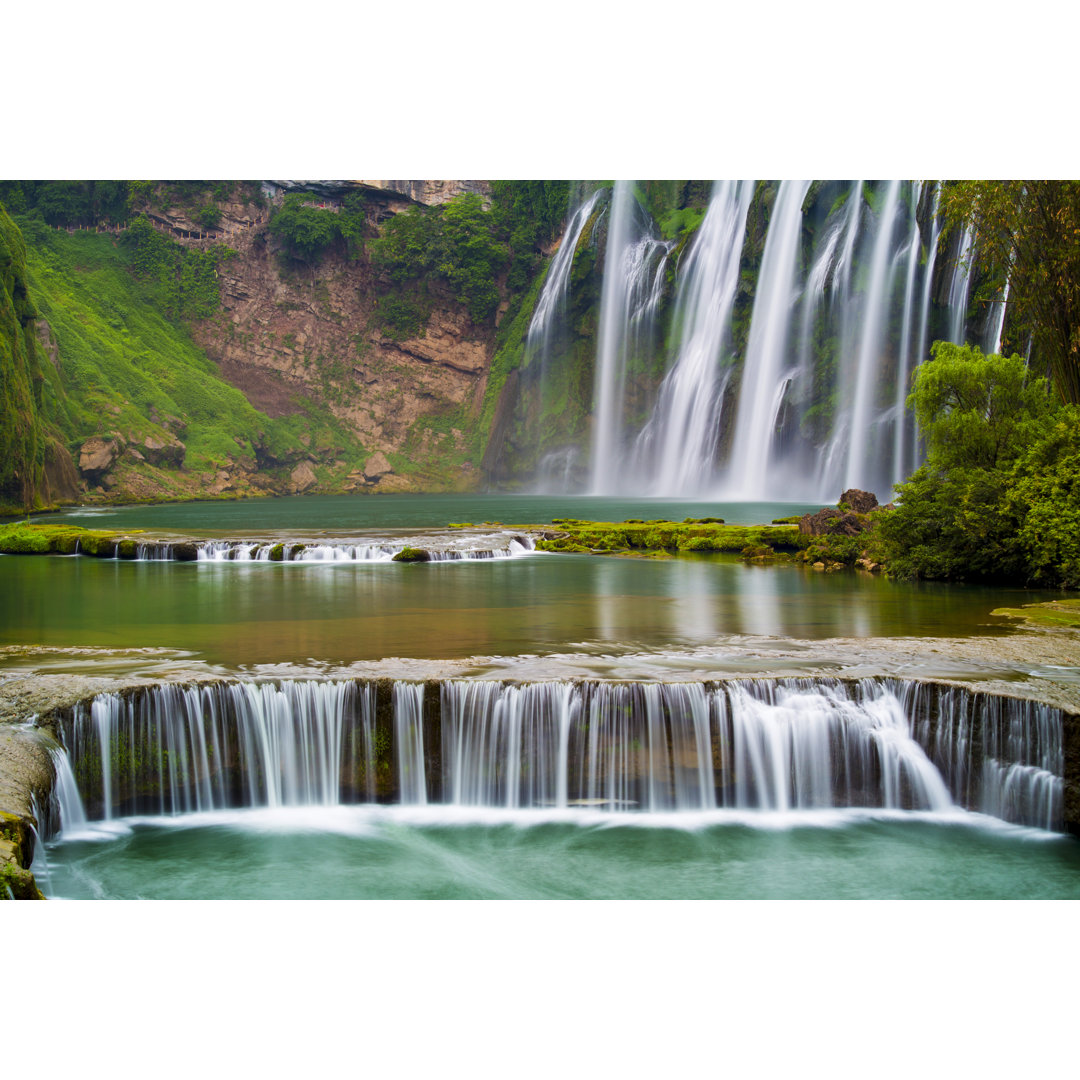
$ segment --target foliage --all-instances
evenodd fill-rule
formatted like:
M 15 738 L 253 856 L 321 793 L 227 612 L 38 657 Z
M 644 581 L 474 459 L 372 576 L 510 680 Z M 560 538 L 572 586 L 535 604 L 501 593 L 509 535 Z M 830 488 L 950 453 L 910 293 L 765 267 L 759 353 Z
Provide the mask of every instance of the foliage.
M 514 291 L 526 288 L 540 265 L 542 247 L 557 238 L 568 209 L 570 185 L 568 181 L 492 181 L 493 208 L 497 217 L 500 234 L 508 243 L 511 257 L 507 278 L 507 286 Z
M 328 250 L 341 235 L 337 215 L 330 211 L 311 205 L 312 196 L 304 193 L 290 193 L 285 196 L 283 205 L 275 211 L 270 222 L 270 231 L 283 242 L 290 257 L 306 263 L 315 262 Z
M 366 223 L 365 199 L 362 192 L 351 192 L 344 197 L 341 207 L 335 210 L 315 205 L 315 195 L 299 192 L 291 192 L 286 195 L 282 206 L 275 210 L 270 221 L 270 231 L 283 242 L 287 255 L 294 260 L 310 265 L 314 264 L 335 247 L 343 243 L 349 258 L 358 258 L 363 254 Z
M 176 316 L 209 317 L 219 308 L 220 300 L 217 273 L 219 262 L 233 252 L 219 244 L 208 250 L 180 246 L 152 225 L 146 214 L 140 214 L 121 235 L 121 243 L 130 253 L 132 267 L 138 276 L 154 285 L 158 300 L 169 314 Z
M 882 517 L 876 533 L 892 576 L 952 580 L 988 580 L 1047 585 L 1080 585 L 1080 409 L 1051 402 L 1045 380 L 1031 377 L 1018 357 L 984 356 L 975 348 L 938 344 L 931 360 L 917 368 L 911 404 L 927 439 L 927 462 L 897 488 L 900 506 Z
M 805 547 L 807 539 L 792 526 L 758 526 L 750 527 L 726 525 L 718 521 L 708 522 L 701 520 L 678 523 L 667 521 L 625 521 L 621 523 L 594 522 L 575 519 L 552 519 L 557 532 L 555 536 L 537 541 L 538 550 L 566 552 L 618 553 L 642 551 L 719 552 L 740 553 L 747 549 L 768 549 L 771 554 L 777 549 L 789 552 Z
M 44 457 L 45 434 L 41 417 L 45 376 L 34 329 L 38 313 L 29 291 L 26 266 L 26 249 L 21 234 L 12 219 L 0 207 L 0 420 L 0 506 L 8 508 L 31 508 L 40 484 Z
M 214 229 L 220 224 L 222 217 L 222 212 L 220 208 L 213 204 L 208 204 L 200 209 L 196 215 L 196 220 L 202 225 L 208 229 Z
M 1045 362 L 1062 400 L 1080 404 L 1080 181 L 1015 180 L 1011 181 L 965 181 L 944 185 L 941 203 L 948 222 L 954 227 L 973 225 L 977 237 L 976 256 L 983 270 L 1009 282 L 1007 333 L 1013 346 L 1023 348 L 1030 335 L 1037 355 Z
M 387 221 L 380 237 L 371 244 L 373 261 L 397 286 L 411 286 L 416 291 L 429 276 L 439 279 L 448 286 L 455 300 L 465 306 L 474 323 L 481 324 L 493 317 L 499 301 L 498 276 L 505 267 L 509 253 L 506 245 L 498 238 L 499 224 L 497 216 L 485 210 L 480 196 L 466 192 L 439 207 L 413 207 Z
M 128 217 L 129 184 L 124 181 L 108 180 L 86 181 L 13 181 L 0 181 L 0 199 L 12 213 L 23 214 L 36 211 L 48 224 L 65 227 L 123 223 Z

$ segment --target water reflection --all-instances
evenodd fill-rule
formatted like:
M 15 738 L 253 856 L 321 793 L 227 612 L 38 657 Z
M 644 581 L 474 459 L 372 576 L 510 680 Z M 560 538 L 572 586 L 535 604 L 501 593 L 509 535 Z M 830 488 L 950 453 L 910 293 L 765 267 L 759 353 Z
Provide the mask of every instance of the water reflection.
M 958 586 L 897 584 L 869 575 L 815 573 L 793 565 L 747 566 L 736 558 L 718 556 L 662 560 L 539 555 L 515 560 L 434 564 L 138 563 L 50 557 L 0 558 L 0 644 L 126 648 L 148 646 L 190 650 L 208 662 L 232 666 L 317 660 L 338 663 L 394 657 L 452 658 L 545 653 L 583 646 L 605 648 L 631 644 L 647 649 L 708 645 L 732 635 L 810 638 L 1007 633 L 1008 626 L 989 617 L 990 608 L 1042 600 L 1043 593 Z

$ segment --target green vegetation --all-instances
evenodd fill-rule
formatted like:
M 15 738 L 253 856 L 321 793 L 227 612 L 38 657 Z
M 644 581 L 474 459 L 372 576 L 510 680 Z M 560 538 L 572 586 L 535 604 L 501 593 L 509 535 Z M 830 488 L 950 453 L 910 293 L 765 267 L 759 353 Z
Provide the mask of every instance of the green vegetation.
M 217 311 L 220 303 L 217 275 L 218 266 L 223 260 L 235 256 L 235 252 L 220 244 L 208 250 L 183 248 L 153 226 L 145 214 L 140 214 L 121 235 L 121 244 L 129 251 L 134 272 L 152 287 L 155 301 L 171 316 L 209 317 Z
M 1058 404 L 1050 397 L 1046 380 L 1033 377 L 1020 357 L 983 356 L 976 348 L 937 343 L 932 359 L 918 368 L 908 406 L 913 407 L 927 445 L 927 462 L 898 488 L 899 508 L 881 517 L 877 530 L 890 574 L 904 578 L 1001 581 L 1048 586 L 1080 586 L 1080 408 Z
M 750 556 L 774 555 L 777 551 L 790 553 L 805 547 L 809 539 L 798 532 L 795 526 L 733 526 L 715 522 L 694 521 L 678 523 L 660 520 L 611 523 L 585 521 L 576 519 L 554 519 L 555 536 L 537 541 L 537 550 L 557 552 L 618 554 L 646 551 L 691 552 L 731 552 L 746 553 Z
M 32 508 L 40 486 L 44 462 L 46 433 L 43 415 L 48 363 L 42 360 L 35 332 L 38 312 L 30 294 L 26 263 L 26 250 L 23 239 L 11 218 L 0 207 L 0 418 L 0 512 Z
M 1059 600 L 1026 605 L 1019 608 L 999 608 L 992 611 L 990 615 L 1019 619 L 1037 626 L 1056 627 L 1070 629 L 1080 629 L 1080 600 Z
M 498 275 L 505 269 L 509 253 L 508 247 L 500 238 L 501 217 L 485 210 L 480 195 L 462 194 L 442 206 L 430 207 L 411 206 L 387 222 L 380 237 L 371 244 L 373 262 L 387 274 L 391 282 L 421 307 L 426 299 L 428 281 L 435 280 L 447 287 L 454 299 L 465 307 L 474 323 L 481 324 L 492 318 L 499 303 Z
M 89 530 L 80 527 L 66 525 L 17 523 L 0 526 L 0 554 L 73 554 L 77 552 L 99 557 L 112 557 L 116 554 L 119 534 L 111 531 Z M 127 557 L 134 557 L 133 549 Z
M 977 237 L 976 254 L 980 270 L 999 286 L 1008 278 L 1010 287 L 1005 343 L 1022 350 L 1030 337 L 1034 346 L 1033 355 L 1044 364 L 1062 401 L 1080 405 L 1080 181 L 1015 180 L 1011 181 L 963 181 L 943 186 L 942 205 L 948 221 L 955 227 L 973 225 Z

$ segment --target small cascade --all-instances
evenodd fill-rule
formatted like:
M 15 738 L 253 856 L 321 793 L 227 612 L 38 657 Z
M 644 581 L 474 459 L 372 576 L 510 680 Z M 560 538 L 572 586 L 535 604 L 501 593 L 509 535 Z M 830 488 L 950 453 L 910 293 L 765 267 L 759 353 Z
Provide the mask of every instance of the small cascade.
M 461 532 L 453 535 L 412 537 L 406 540 L 320 539 L 316 540 L 236 539 L 169 541 L 144 541 L 130 547 L 131 554 L 121 554 L 118 546 L 115 558 L 138 561 L 193 561 L 205 563 L 263 563 L 276 562 L 301 563 L 389 563 L 407 547 L 425 552 L 424 561 L 438 562 L 483 560 L 519 557 L 535 550 L 535 540 L 528 535 L 508 532 L 478 534 Z
M 1060 711 L 1042 703 L 1004 698 L 975 696 L 959 690 L 950 690 L 941 695 L 937 706 L 938 722 L 931 741 L 925 719 L 920 733 L 928 743 L 932 760 L 965 804 L 1005 820 L 1055 830 L 1062 829 L 1064 789 L 1064 740 Z
M 405 804 L 422 805 L 427 804 L 427 782 L 424 749 L 423 715 L 424 697 L 424 685 L 419 683 L 396 682 L 393 688 L 393 711 L 394 735 L 400 790 L 400 801 Z
M 465 679 L 443 681 L 433 697 L 422 682 L 356 681 L 158 685 L 127 695 L 101 694 L 62 724 L 70 771 L 58 761 L 56 798 L 62 829 L 129 814 L 171 815 L 241 806 L 302 806 L 379 801 L 421 806 L 435 799 L 451 805 L 503 808 L 592 808 L 624 812 L 795 811 L 840 808 L 950 812 L 960 807 L 1048 830 L 1063 829 L 1063 714 L 1049 706 L 944 687 L 892 680 L 752 679 L 712 683 L 549 681 L 522 685 Z
M 651 343 L 654 322 L 662 292 L 666 260 L 671 245 L 655 235 L 653 224 L 639 208 L 631 181 L 617 181 L 614 188 L 605 259 L 594 382 L 595 398 L 591 454 L 591 492 L 600 494 L 617 490 L 624 479 L 626 381 L 628 368 L 641 342 Z
M 240 682 L 191 687 L 165 684 L 127 696 L 111 693 L 98 695 L 87 708 L 77 708 L 63 735 L 78 787 L 95 819 L 139 812 L 171 815 L 241 806 L 333 805 L 342 800 L 342 769 L 351 777 L 357 773 L 356 763 L 370 746 L 374 700 L 371 686 L 349 682 L 286 681 L 278 685 Z M 64 805 L 77 824 L 77 801 L 62 793 L 61 816 L 65 828 Z
M 86 826 L 87 817 L 67 753 L 59 749 L 54 749 L 50 752 L 55 774 L 55 780 L 52 793 L 54 801 L 54 822 L 52 831 L 78 830 Z

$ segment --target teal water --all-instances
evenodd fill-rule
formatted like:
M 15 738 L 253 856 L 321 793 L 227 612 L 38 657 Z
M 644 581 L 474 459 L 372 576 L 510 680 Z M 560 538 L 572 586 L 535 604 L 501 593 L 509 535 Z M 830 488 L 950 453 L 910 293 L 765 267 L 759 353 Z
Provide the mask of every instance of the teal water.
M 245 899 L 997 899 L 1080 898 L 1080 844 L 1069 838 L 1004 826 L 976 816 L 862 815 L 850 812 L 807 814 L 801 818 L 696 816 L 685 826 L 673 815 L 651 821 L 613 822 L 610 816 L 475 815 L 458 815 L 450 808 L 337 807 L 301 810 L 243 811 L 168 819 L 133 819 L 104 827 L 96 839 L 61 840 L 50 845 L 47 890 L 51 896 L 72 898 Z
M 202 660 L 239 669 L 252 664 L 314 660 L 338 663 L 394 657 L 446 659 L 628 646 L 651 650 L 712 644 L 736 634 L 807 638 L 1005 633 L 1009 624 L 988 614 L 997 605 L 1030 602 L 1060 594 L 923 583 L 897 584 L 874 574 L 823 574 L 791 564 L 745 565 L 737 556 L 703 555 L 663 561 L 534 553 L 517 559 L 421 564 L 139 562 L 78 557 L 0 556 L 0 644 L 121 648 L 154 646 L 189 650 Z
M 759 502 L 731 503 L 617 497 L 528 495 L 391 494 L 377 495 L 304 496 L 132 506 L 75 508 L 41 518 L 106 529 L 155 529 L 185 532 L 309 529 L 332 530 L 444 527 L 450 523 L 496 521 L 508 524 L 548 524 L 555 518 L 577 518 L 602 521 L 622 521 L 628 518 L 682 520 L 687 517 L 721 517 L 731 524 L 767 524 L 773 519 L 820 509 L 816 504 Z

